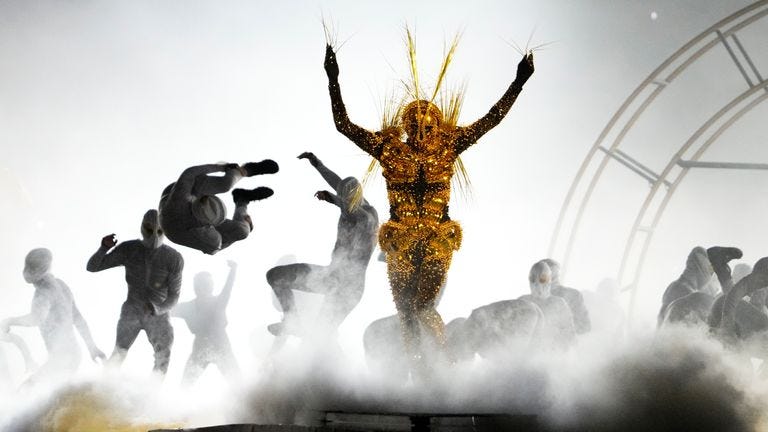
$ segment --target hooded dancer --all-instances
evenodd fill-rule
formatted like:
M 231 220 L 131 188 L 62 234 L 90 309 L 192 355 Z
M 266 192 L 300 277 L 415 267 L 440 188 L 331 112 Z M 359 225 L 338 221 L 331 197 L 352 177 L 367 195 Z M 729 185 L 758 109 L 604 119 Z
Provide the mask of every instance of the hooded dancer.
M 237 263 L 233 261 L 228 261 L 229 274 L 224 286 L 219 295 L 213 296 L 213 278 L 209 272 L 201 272 L 195 275 L 194 282 L 195 300 L 178 304 L 171 312 L 172 316 L 184 319 L 189 329 L 195 336 L 191 353 L 185 367 L 182 380 L 185 385 L 193 384 L 204 371 L 207 366 L 212 363 L 216 365 L 224 376 L 234 383 L 240 376 L 240 370 L 231 348 L 231 344 L 226 331 L 227 322 L 226 311 L 230 298 L 237 270 Z
M 573 315 L 575 327 L 578 334 L 583 334 L 591 331 L 591 320 L 582 294 L 579 290 L 561 285 L 560 282 L 560 265 L 556 260 L 548 259 L 541 260 L 548 265 L 552 273 L 552 279 L 551 294 L 563 298 L 571 309 Z
M 117 326 L 115 347 L 109 360 L 109 364 L 120 365 L 141 330 L 144 330 L 154 351 L 154 371 L 164 375 L 168 368 L 173 338 L 173 330 L 169 318 L 169 312 L 177 303 L 180 292 L 184 262 L 180 253 L 163 243 L 163 232 L 160 227 L 157 210 L 149 210 L 144 215 L 141 226 L 142 240 L 131 240 L 117 244 L 116 236 L 112 234 L 103 237 L 99 248 L 87 262 L 87 271 L 96 272 L 119 266 L 125 266 L 125 277 L 128 287 L 127 299 L 122 305 L 120 317 Z
M 768 328 L 768 315 L 765 311 L 764 298 L 764 288 L 751 289 L 748 294 L 744 292 L 731 294 L 731 290 L 743 279 L 748 275 L 754 273 L 751 269 L 745 276 L 743 264 L 737 265 L 739 272 L 734 271 L 732 275 L 728 261 L 742 257 L 741 250 L 734 248 L 714 247 L 707 250 L 721 284 L 723 291 L 714 301 L 709 314 L 708 323 L 711 330 L 718 334 L 727 333 L 734 337 L 745 339 Z M 733 314 L 733 320 L 727 329 L 723 324 L 723 317 L 727 314 Z M 730 295 L 732 299 L 732 311 L 727 313 L 723 311 Z M 742 299 L 746 295 L 751 296 L 749 301 Z M 750 283 L 754 284 L 755 275 Z M 758 267 L 756 275 L 761 273 Z
M 752 273 L 744 277 L 729 290 L 723 297 L 722 314 L 718 333 L 728 341 L 732 342 L 739 341 L 745 341 L 751 338 L 758 338 L 761 342 L 755 345 L 760 350 L 759 357 L 765 357 L 765 341 L 768 337 L 768 316 L 758 313 L 749 316 L 755 317 L 754 321 L 745 319 L 746 317 L 739 314 L 739 307 L 745 296 L 749 296 L 757 291 L 768 287 L 768 256 L 756 261 Z M 748 303 L 747 307 L 758 309 Z
M 539 261 L 533 265 L 529 273 L 529 285 L 531 294 L 521 296 L 518 300 L 524 300 L 534 304 L 541 310 L 542 316 L 541 323 L 538 327 L 538 331 L 534 339 L 544 347 L 559 349 L 566 349 L 576 342 L 576 330 L 571 309 L 563 298 L 551 294 L 552 280 L 552 271 L 545 262 Z
M 0 322 L 0 333 L 5 335 L 2 339 L 10 338 L 13 342 L 16 335 L 8 335 L 10 326 L 38 326 L 49 355 L 47 361 L 28 379 L 28 384 L 51 378 L 64 378 L 74 373 L 79 366 L 81 357 L 74 330 L 76 329 L 85 343 L 93 360 L 104 359 L 105 355 L 95 344 L 88 325 L 76 305 L 71 290 L 62 280 L 56 278 L 50 271 L 52 260 L 52 254 L 48 249 L 38 248 L 30 251 L 26 256 L 23 274 L 26 282 L 33 284 L 35 289 L 30 314 L 6 319 Z M 27 362 L 31 360 L 23 342 L 15 341 L 23 353 Z
M 184 171 L 176 182 L 169 185 L 163 191 L 159 206 L 160 222 L 168 239 L 178 244 L 202 251 L 207 254 L 214 254 L 235 242 L 247 238 L 253 228 L 253 223 L 247 212 L 248 202 L 269 198 L 273 193 L 272 189 L 265 187 L 259 187 L 252 190 L 236 189 L 231 192 L 235 206 L 235 212 L 232 219 L 226 219 L 226 206 L 215 194 L 228 192 L 241 178 L 278 172 L 278 164 L 268 159 L 263 161 L 247 163 L 241 166 L 234 164 L 213 164 L 190 167 Z M 224 172 L 224 176 L 211 176 L 207 174 Z
M 499 123 L 508 112 L 534 70 L 532 54 L 527 54 L 518 65 L 516 78 L 501 98 L 487 114 L 469 126 L 463 127 L 456 126 L 460 98 L 453 99 L 452 109 L 444 114 L 431 100 L 421 100 L 418 81 L 414 72 L 414 100 L 398 110 L 401 114 L 398 122 L 378 132 L 371 132 L 350 121 L 343 101 L 338 79 L 339 67 L 332 47 L 327 44 L 324 65 L 328 77 L 333 116 L 337 130 L 380 163 L 385 180 L 390 204 L 390 219 L 379 230 L 379 245 L 386 254 L 389 281 L 398 313 L 401 320 L 406 350 L 414 360 L 421 359 L 420 324 L 424 327 L 439 346 L 445 345 L 444 323 L 435 306 L 435 301 L 444 282 L 454 252 L 460 248 L 462 233 L 459 224 L 449 218 L 450 183 L 458 156 Z M 412 72 L 416 70 L 415 55 L 411 55 Z M 443 71 L 448 66 L 449 55 L 443 63 Z M 414 45 L 409 35 L 410 49 Z M 437 95 L 438 83 L 433 99 Z
M 682 318 L 688 321 L 706 320 L 709 313 L 709 306 L 714 299 L 705 289 L 712 277 L 714 271 L 705 249 L 701 247 L 695 247 L 688 255 L 685 269 L 678 279 L 672 282 L 666 289 L 662 298 L 662 304 L 657 319 L 657 324 L 660 328 L 664 322 L 673 322 Z M 668 309 L 673 302 L 694 293 L 694 296 L 687 299 L 697 306 L 693 311 L 684 310 L 678 306 L 673 309 L 677 311 L 668 318 Z
M 360 300 L 364 291 L 366 270 L 375 247 L 378 224 L 378 216 L 376 210 L 363 198 L 361 184 L 353 177 L 342 178 L 325 166 L 312 152 L 305 152 L 298 156 L 299 159 L 307 159 L 323 178 L 334 190 L 335 194 L 328 191 L 318 191 L 315 195 L 320 201 L 325 201 L 338 207 L 340 212 L 337 228 L 337 239 L 328 266 L 300 263 L 274 267 L 267 272 L 266 278 L 280 302 L 284 315 L 283 322 L 272 324 L 268 327 L 271 333 L 280 336 L 295 332 L 295 304 L 293 290 L 324 294 L 325 296 L 320 315 L 324 332 L 334 332 Z

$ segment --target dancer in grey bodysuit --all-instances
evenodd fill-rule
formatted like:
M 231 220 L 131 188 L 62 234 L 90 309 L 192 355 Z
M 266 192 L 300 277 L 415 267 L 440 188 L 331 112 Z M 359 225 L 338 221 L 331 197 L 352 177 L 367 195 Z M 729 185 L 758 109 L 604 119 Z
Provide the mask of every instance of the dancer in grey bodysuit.
M 548 265 L 542 260 L 533 265 L 529 273 L 529 283 L 531 294 L 520 296 L 519 300 L 526 300 L 538 306 L 542 313 L 542 320 L 539 329 L 539 333 L 536 337 L 537 341 L 545 348 L 564 349 L 570 347 L 576 341 L 576 330 L 571 309 L 563 298 L 551 294 L 552 272 Z
M 236 207 L 233 219 L 226 219 L 226 206 L 215 194 L 228 192 L 242 178 L 256 175 L 276 173 L 279 169 L 277 163 L 268 159 L 257 163 L 253 162 L 240 166 L 236 164 L 213 164 L 190 167 L 183 172 L 176 182 L 167 186 L 162 194 L 159 206 L 160 222 L 168 239 L 178 244 L 202 251 L 207 254 L 213 254 L 237 241 L 247 238 L 254 227 L 247 211 L 248 202 L 269 198 L 273 193 L 272 189 L 265 187 L 259 187 L 252 190 L 236 189 L 231 192 Z M 223 176 L 208 176 L 215 172 L 224 172 Z
M 591 322 L 589 313 L 586 307 L 582 293 L 579 290 L 561 285 L 560 280 L 560 265 L 557 261 L 548 258 L 541 260 L 549 266 L 552 274 L 551 294 L 563 298 L 571 309 L 577 334 L 583 334 L 588 333 L 591 329 Z
M 172 316 L 184 319 L 189 329 L 195 336 L 191 353 L 185 367 L 182 380 L 184 385 L 192 385 L 204 371 L 207 366 L 212 363 L 216 365 L 222 374 L 232 382 L 236 382 L 240 375 L 239 367 L 235 359 L 226 330 L 227 322 L 226 311 L 235 279 L 237 264 L 233 261 L 227 261 L 230 268 L 228 277 L 220 295 L 213 296 L 213 279 L 210 273 L 206 272 L 197 273 L 194 278 L 194 290 L 197 298 L 188 302 L 178 304 L 171 312 Z
M 120 365 L 141 330 L 145 331 L 154 351 L 154 371 L 164 375 L 168 367 L 173 339 L 173 329 L 169 320 L 169 312 L 175 305 L 179 298 L 184 261 L 180 253 L 163 243 L 163 235 L 158 220 L 158 211 L 150 210 L 145 213 L 141 227 L 143 239 L 123 242 L 116 246 L 117 242 L 115 235 L 111 234 L 104 237 L 99 248 L 88 261 L 87 271 L 96 272 L 119 266 L 125 266 L 125 277 L 128 287 L 127 299 L 122 306 L 117 328 L 115 348 L 109 360 L 109 364 Z
M 33 383 L 53 378 L 66 378 L 77 370 L 81 357 L 74 330 L 76 328 L 85 343 L 93 360 L 106 358 L 104 353 L 96 346 L 87 323 L 76 306 L 71 290 L 62 280 L 56 278 L 50 271 L 52 260 L 52 254 L 48 249 L 38 248 L 30 251 L 25 258 L 24 279 L 35 287 L 30 314 L 5 319 L 0 324 L 0 333 L 5 334 L 13 340 L 13 335 L 8 335 L 9 327 L 14 326 L 38 326 L 49 355 L 47 361 L 28 379 L 27 383 Z
M 376 243 L 376 232 L 378 228 L 378 216 L 376 211 L 363 197 L 360 183 L 353 177 L 342 178 L 326 167 L 313 153 L 305 152 L 298 157 L 308 160 L 334 190 L 335 194 L 328 191 L 318 191 L 315 195 L 318 199 L 333 204 L 340 209 L 337 231 L 337 238 L 332 254 L 330 264 L 326 266 L 298 263 L 275 267 L 267 271 L 267 280 L 280 302 L 284 313 L 283 322 L 272 324 L 268 327 L 271 333 L 279 336 L 293 331 L 291 322 L 295 317 L 293 289 L 326 295 L 320 314 L 324 330 L 331 332 L 336 329 L 359 302 L 363 294 L 367 267 Z

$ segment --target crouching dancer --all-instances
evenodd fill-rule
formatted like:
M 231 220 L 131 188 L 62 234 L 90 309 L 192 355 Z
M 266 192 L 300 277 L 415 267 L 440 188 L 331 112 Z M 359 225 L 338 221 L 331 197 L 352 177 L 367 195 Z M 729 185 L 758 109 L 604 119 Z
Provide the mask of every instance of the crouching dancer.
M 281 336 L 295 332 L 295 307 L 293 290 L 325 294 L 325 298 L 320 314 L 322 329 L 331 334 L 336 329 L 359 302 L 363 294 L 367 267 L 375 246 L 378 217 L 376 210 L 363 198 L 361 184 L 353 177 L 342 178 L 326 167 L 313 153 L 305 152 L 298 157 L 308 160 L 334 190 L 335 194 L 328 191 L 318 191 L 315 195 L 320 201 L 325 201 L 338 207 L 340 212 L 337 228 L 337 239 L 332 253 L 330 265 L 324 266 L 300 263 L 274 267 L 267 272 L 267 280 L 280 302 L 284 313 L 283 322 L 272 324 L 268 327 L 271 333 Z

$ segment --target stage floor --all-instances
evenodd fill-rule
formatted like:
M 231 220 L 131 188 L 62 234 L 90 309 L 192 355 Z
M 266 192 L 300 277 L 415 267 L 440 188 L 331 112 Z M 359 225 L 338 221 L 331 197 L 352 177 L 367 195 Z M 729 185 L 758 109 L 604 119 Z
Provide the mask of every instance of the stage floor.
M 286 432 L 375 431 L 447 432 L 478 432 L 505 431 L 528 432 L 539 430 L 536 416 L 530 415 L 472 414 L 408 413 L 365 413 L 325 412 L 319 414 L 317 424 L 308 426 L 239 424 L 173 430 L 173 431 L 198 432 Z M 150 432 L 171 432 L 172 430 L 163 429 Z

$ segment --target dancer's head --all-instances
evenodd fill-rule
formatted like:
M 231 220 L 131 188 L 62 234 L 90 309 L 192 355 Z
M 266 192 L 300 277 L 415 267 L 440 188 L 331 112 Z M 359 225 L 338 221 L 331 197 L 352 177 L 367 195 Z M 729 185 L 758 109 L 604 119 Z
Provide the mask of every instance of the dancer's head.
M 146 212 L 143 218 L 141 226 L 142 240 L 143 245 L 150 249 L 155 249 L 161 246 L 163 242 L 163 231 L 159 223 L 159 216 L 157 210 L 151 209 Z
M 209 297 L 213 295 L 214 282 L 211 273 L 203 271 L 195 274 L 193 282 L 195 295 L 198 297 Z
M 345 213 L 354 213 L 364 202 L 362 191 L 362 186 L 356 178 L 352 177 L 346 177 L 340 181 L 337 187 L 336 186 L 337 193 L 342 205 L 341 210 Z
M 529 284 L 532 296 L 540 298 L 549 298 L 551 289 L 552 273 L 550 268 L 544 261 L 539 261 L 533 265 L 529 273 Z
M 29 283 L 35 283 L 41 279 L 50 272 L 52 260 L 52 255 L 51 251 L 45 248 L 37 248 L 30 251 L 25 258 L 25 264 L 23 274 L 25 281 Z
M 442 114 L 439 108 L 434 104 L 426 100 L 417 100 L 408 104 L 403 110 L 401 118 L 403 128 L 409 138 L 412 138 L 419 142 L 423 140 L 428 136 L 439 128 L 443 120 Z
M 695 247 L 689 254 L 686 263 L 686 272 L 690 273 L 695 280 L 699 287 L 702 287 L 710 281 L 714 272 L 713 268 L 709 260 L 706 250 L 702 247 Z
M 551 269 L 551 280 L 552 284 L 556 285 L 560 283 L 560 265 L 556 260 L 549 258 L 541 260 Z

